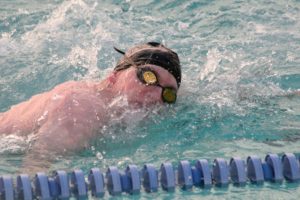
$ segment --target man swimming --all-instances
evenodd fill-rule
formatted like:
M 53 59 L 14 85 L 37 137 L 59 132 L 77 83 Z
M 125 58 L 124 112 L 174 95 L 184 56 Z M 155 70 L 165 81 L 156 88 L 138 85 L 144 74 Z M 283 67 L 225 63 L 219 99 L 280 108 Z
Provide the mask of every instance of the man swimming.
M 57 86 L 50 91 L 36 95 L 27 101 L 11 107 L 8 111 L 0 114 L 0 134 L 4 135 L 11 134 L 22 136 L 34 133 L 37 138 L 30 150 L 30 154 L 36 156 L 40 156 L 52 153 L 61 153 L 79 149 L 87 146 L 90 140 L 95 137 L 101 128 L 112 120 L 112 118 L 124 112 L 125 106 L 115 103 L 118 99 L 122 98 L 129 107 L 146 106 L 155 104 L 170 103 L 175 103 L 177 94 L 181 81 L 181 71 L 180 62 L 177 54 L 168 48 L 161 44 L 153 42 L 148 43 L 136 46 L 125 52 L 115 49 L 120 53 L 124 54 L 113 71 L 102 82 L 82 81 L 78 82 L 74 81 L 70 81 Z

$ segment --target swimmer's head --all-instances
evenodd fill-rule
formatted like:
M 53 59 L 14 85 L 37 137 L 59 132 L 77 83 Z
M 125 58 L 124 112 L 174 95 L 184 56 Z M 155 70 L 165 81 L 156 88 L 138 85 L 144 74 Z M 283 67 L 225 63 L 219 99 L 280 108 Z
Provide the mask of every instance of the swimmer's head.
M 132 66 L 139 66 L 147 64 L 150 64 L 161 67 L 165 69 L 175 77 L 177 84 L 179 88 L 181 81 L 181 70 L 180 61 L 178 56 L 175 52 L 161 44 L 156 42 L 149 42 L 149 43 L 138 45 L 126 51 L 126 53 L 116 48 L 115 50 L 124 55 L 118 63 L 114 70 L 119 71 L 128 68 Z
M 181 71 L 180 62 L 177 54 L 173 51 L 161 44 L 153 42 L 150 43 L 139 45 L 132 48 L 125 52 L 115 48 L 120 53 L 124 55 L 118 63 L 114 70 L 115 78 L 115 85 L 116 89 L 126 95 L 129 101 L 132 102 L 144 104 L 163 103 L 163 102 L 170 103 L 175 103 L 177 92 L 181 82 Z

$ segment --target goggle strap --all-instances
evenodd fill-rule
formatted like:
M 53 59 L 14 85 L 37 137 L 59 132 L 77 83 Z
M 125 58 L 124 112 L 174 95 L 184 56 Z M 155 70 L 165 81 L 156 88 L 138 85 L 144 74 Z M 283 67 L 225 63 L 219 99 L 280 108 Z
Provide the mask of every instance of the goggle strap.
M 113 46 L 114 50 L 121 54 L 125 55 L 125 52 L 119 49 L 114 46 L 114 48 Z

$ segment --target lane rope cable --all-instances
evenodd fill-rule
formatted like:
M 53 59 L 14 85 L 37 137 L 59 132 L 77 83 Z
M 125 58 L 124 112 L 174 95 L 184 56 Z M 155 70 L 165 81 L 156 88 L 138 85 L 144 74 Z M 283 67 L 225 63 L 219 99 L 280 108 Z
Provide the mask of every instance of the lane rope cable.
M 300 180 L 300 176 L 299 157 L 292 153 L 285 153 L 281 157 L 276 154 L 266 154 L 264 161 L 256 155 L 248 156 L 245 162 L 239 157 L 232 157 L 229 162 L 222 158 L 215 158 L 211 164 L 205 159 L 194 160 L 193 165 L 187 160 L 180 161 L 175 168 L 170 162 L 162 163 L 158 170 L 153 164 L 146 164 L 139 170 L 137 166 L 133 164 L 128 165 L 124 171 L 120 171 L 116 166 L 109 166 L 105 173 L 98 168 L 92 168 L 86 177 L 81 169 L 74 170 L 70 173 L 60 170 L 56 170 L 49 176 L 43 172 L 36 173 L 32 179 L 26 174 L 19 174 L 14 181 L 11 175 L 6 175 L 0 176 L 0 198 L 5 200 L 22 199 L 26 200 L 37 199 L 47 200 L 54 199 L 68 199 L 72 197 L 79 199 L 87 199 L 89 195 L 99 198 L 103 197 L 107 191 L 112 196 L 128 193 L 132 195 L 137 194 L 144 190 L 146 192 L 156 192 L 160 190 L 172 192 L 178 187 L 184 190 L 190 190 L 194 187 L 200 187 L 204 189 L 208 189 L 212 187 L 226 187 L 230 184 L 237 186 L 244 186 L 249 183 L 261 185 L 266 181 L 280 183 L 284 181 L 289 182 L 296 182 Z

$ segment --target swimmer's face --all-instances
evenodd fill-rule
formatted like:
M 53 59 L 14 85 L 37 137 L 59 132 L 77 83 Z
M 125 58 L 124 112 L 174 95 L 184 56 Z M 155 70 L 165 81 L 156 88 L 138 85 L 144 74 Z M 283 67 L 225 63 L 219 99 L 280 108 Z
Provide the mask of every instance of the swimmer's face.
M 157 78 L 158 84 L 161 86 L 153 85 L 148 85 L 144 83 L 138 78 L 137 73 L 137 67 L 131 67 L 127 69 L 118 72 L 118 83 L 121 87 L 123 92 L 127 97 L 129 103 L 133 103 L 145 105 L 160 103 L 161 104 L 164 102 L 162 98 L 162 92 L 163 88 L 173 88 L 176 93 L 178 89 L 177 83 L 173 75 L 165 69 L 154 65 L 147 64 L 143 66 L 139 66 L 139 68 L 145 68 L 149 69 L 154 72 Z

